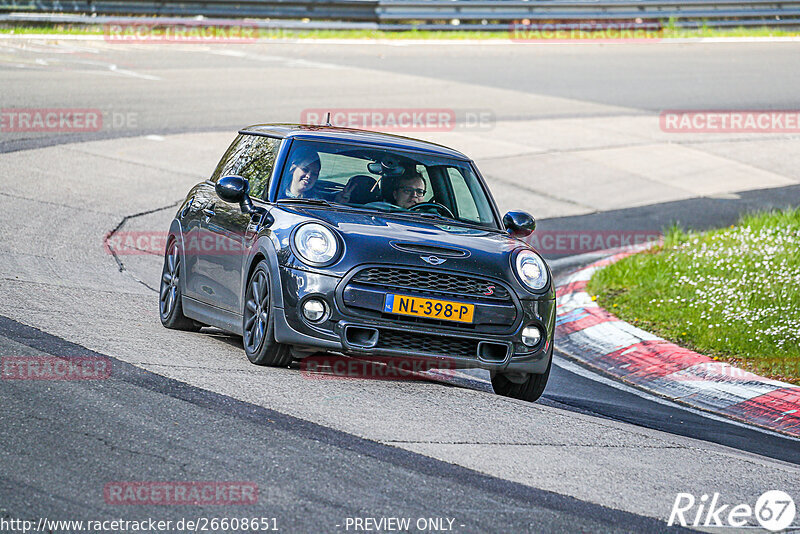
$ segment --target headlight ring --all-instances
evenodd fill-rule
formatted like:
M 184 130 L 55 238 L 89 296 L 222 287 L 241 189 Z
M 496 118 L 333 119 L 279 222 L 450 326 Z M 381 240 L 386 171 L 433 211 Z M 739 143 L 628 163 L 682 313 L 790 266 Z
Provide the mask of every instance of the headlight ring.
M 305 263 L 317 267 L 330 265 L 338 258 L 341 248 L 340 242 L 333 230 L 319 223 L 310 222 L 301 225 L 296 228 L 291 239 L 293 251 L 298 258 Z
M 519 279 L 525 286 L 534 291 L 539 291 L 543 289 L 547 286 L 549 275 L 544 260 L 536 253 L 530 250 L 522 250 L 516 255 L 515 262 L 515 271 Z

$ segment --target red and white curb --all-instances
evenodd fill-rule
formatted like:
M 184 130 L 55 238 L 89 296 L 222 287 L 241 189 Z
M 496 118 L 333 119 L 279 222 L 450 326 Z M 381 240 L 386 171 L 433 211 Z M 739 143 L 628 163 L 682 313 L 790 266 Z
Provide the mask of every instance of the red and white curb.
M 557 287 L 558 308 L 556 336 L 556 347 L 574 359 L 626 382 L 693 407 L 725 415 L 735 419 L 800 438 L 800 387 L 765 378 L 678 346 L 621 320 L 596 304 L 586 292 L 586 285 L 596 271 L 644 248 L 636 247 L 612 254 L 566 276 Z

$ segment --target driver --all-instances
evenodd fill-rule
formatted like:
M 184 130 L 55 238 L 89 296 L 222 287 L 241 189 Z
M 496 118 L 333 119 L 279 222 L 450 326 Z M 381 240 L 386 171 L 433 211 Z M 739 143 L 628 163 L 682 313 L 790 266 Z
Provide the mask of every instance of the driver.
M 420 174 L 416 172 L 408 176 L 405 176 L 397 180 L 391 195 L 393 203 L 398 206 L 405 209 L 409 209 L 418 204 L 423 202 L 423 198 L 426 193 L 426 184 L 424 179 Z

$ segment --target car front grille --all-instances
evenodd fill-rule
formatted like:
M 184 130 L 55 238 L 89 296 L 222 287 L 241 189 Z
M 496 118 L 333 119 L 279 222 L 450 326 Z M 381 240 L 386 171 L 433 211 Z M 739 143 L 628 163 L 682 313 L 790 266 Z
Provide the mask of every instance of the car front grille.
M 480 333 L 499 334 L 506 333 L 513 328 L 519 313 L 518 307 L 507 286 L 502 283 L 471 275 L 465 275 L 432 269 L 421 269 L 391 266 L 367 266 L 353 274 L 340 289 L 345 312 L 355 317 L 369 317 L 390 322 L 397 325 L 431 326 Z M 384 311 L 385 296 L 390 293 L 474 303 L 476 307 L 475 323 L 468 323 L 390 313 Z M 483 306 L 493 306 L 494 312 L 490 312 L 488 307 Z
M 390 290 L 408 290 L 417 291 L 445 296 L 454 296 L 484 299 L 494 301 L 510 301 L 509 291 L 504 287 L 494 282 L 476 277 L 460 275 L 432 270 L 421 270 L 392 267 L 371 267 L 358 272 L 351 282 L 376 286 Z

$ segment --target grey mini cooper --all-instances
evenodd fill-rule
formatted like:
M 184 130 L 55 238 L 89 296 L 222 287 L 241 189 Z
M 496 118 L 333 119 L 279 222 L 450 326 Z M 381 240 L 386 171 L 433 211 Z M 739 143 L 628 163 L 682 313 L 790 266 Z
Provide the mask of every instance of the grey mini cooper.
M 524 240 L 535 228 L 534 218 L 523 212 L 500 214 L 474 162 L 457 151 L 430 143 L 391 135 L 333 127 L 278 124 L 243 128 L 210 177 L 191 188 L 170 225 L 158 305 L 162 322 L 168 328 L 196 330 L 208 324 L 243 337 L 244 352 L 253 364 L 287 366 L 321 351 L 398 363 L 410 357 L 448 368 L 483 368 L 490 372 L 496 393 L 531 401 L 538 399 L 546 386 L 551 366 L 556 305 L 552 276 L 543 258 Z

